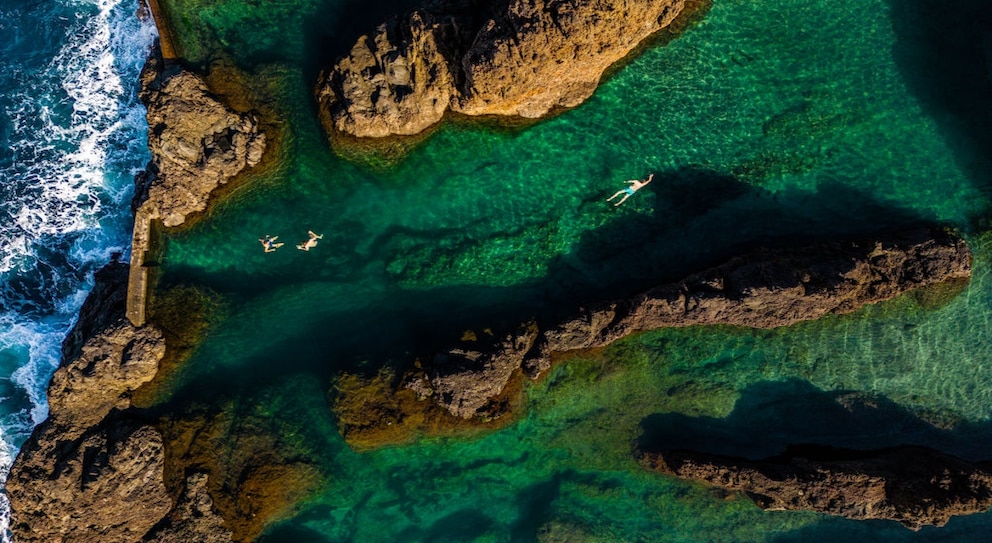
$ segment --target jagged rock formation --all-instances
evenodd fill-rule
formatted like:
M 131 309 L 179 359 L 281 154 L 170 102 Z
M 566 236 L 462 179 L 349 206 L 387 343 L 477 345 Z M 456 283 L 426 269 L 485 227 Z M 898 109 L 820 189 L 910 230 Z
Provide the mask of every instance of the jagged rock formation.
M 128 273 L 127 265 L 113 262 L 95 275 L 97 284 L 81 310 L 80 320 L 63 345 L 63 365 L 57 370 L 48 388 L 49 418 L 33 432 L 12 467 L 6 486 L 12 509 L 11 530 L 19 543 L 83 542 L 134 543 L 140 541 L 174 508 L 175 500 L 164 484 L 165 451 L 161 432 L 131 411 L 130 393 L 153 378 L 166 349 L 163 334 L 153 326 L 134 327 L 124 316 L 125 283 Z M 158 538 L 161 543 L 189 540 Z M 230 541 L 226 539 L 199 539 L 205 541 Z M 203 509 L 206 518 L 212 513 Z
M 128 282 L 127 317 L 134 326 L 144 325 L 149 283 L 147 263 L 155 258 L 153 221 L 160 221 L 164 227 L 173 227 L 183 224 L 191 214 L 204 211 L 212 193 L 242 171 L 259 163 L 265 148 L 265 135 L 260 132 L 257 117 L 251 113 L 238 114 L 211 95 L 200 77 L 174 64 L 167 64 L 156 47 L 142 71 L 140 98 L 147 107 L 148 143 L 152 158 L 145 171 L 136 178 L 137 189 L 134 197 L 135 224 L 132 234 L 131 275 Z
M 380 25 L 372 36 L 361 36 L 347 57 L 319 77 L 316 93 L 325 129 L 362 137 L 416 134 L 438 122 L 447 110 L 470 115 L 495 115 L 539 118 L 558 108 L 577 106 L 593 94 L 604 72 L 651 35 L 670 24 L 684 7 L 684 0 L 580 0 L 567 3 L 559 0 L 512 0 L 508 2 L 476 0 L 430 6 Z
M 751 461 L 688 451 L 640 452 L 641 463 L 650 469 L 688 479 L 700 481 L 726 489 L 744 492 L 762 508 L 769 510 L 811 510 L 860 520 L 875 519 L 895 520 L 914 530 L 926 525 L 943 526 L 953 516 L 982 512 L 992 507 L 992 464 L 974 463 L 927 448 L 910 446 L 870 451 L 858 451 L 816 446 L 790 448 L 784 455 L 759 461 Z
M 780 327 L 833 314 L 849 313 L 865 305 L 885 300 L 911 289 L 970 276 L 971 252 L 961 239 L 940 230 L 922 230 L 868 240 L 826 243 L 799 249 L 767 250 L 736 258 L 676 283 L 659 286 L 632 298 L 598 303 L 577 310 L 571 318 L 551 323 L 530 322 L 503 336 L 482 335 L 436 355 L 421 373 L 408 380 L 406 386 L 422 397 L 431 397 L 453 415 L 464 418 L 499 416 L 500 403 L 494 403 L 513 375 L 521 370 L 534 378 L 550 366 L 552 354 L 600 347 L 632 334 L 660 328 L 712 324 L 724 324 L 760 328 Z
M 151 219 L 160 219 L 166 227 L 174 227 L 184 223 L 188 215 L 204 210 L 213 191 L 246 168 L 259 164 L 265 147 L 265 135 L 260 133 L 257 115 L 250 113 L 238 114 L 212 96 L 200 77 L 175 65 L 167 66 L 157 52 L 150 57 L 141 74 L 141 99 L 147 108 L 149 150 L 153 157 L 138 193 L 138 210 Z
M 185 484 L 185 490 L 178 500 L 173 510 L 143 539 L 143 543 L 184 543 L 188 542 L 207 543 L 227 543 L 232 541 L 232 532 L 225 527 L 222 519 L 215 511 L 213 501 L 208 492 L 208 476 L 203 473 L 195 473 L 187 477 Z

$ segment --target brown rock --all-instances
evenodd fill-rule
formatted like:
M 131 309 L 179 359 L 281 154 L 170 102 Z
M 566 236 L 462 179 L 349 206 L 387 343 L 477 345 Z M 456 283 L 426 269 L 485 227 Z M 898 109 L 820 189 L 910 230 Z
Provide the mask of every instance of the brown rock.
M 498 339 L 490 337 L 473 343 L 471 348 L 455 348 L 439 354 L 435 358 L 428 378 L 434 398 L 452 414 L 461 418 L 484 417 L 498 415 L 489 405 L 503 390 L 509 382 L 513 372 L 520 370 L 525 354 L 530 351 L 538 334 L 536 323 L 526 323 L 515 332 Z
M 504 17 L 487 22 L 476 36 L 470 49 L 461 62 L 465 75 L 465 86 L 452 110 L 469 115 L 505 115 L 535 118 L 544 116 L 556 108 L 577 106 L 592 95 L 606 69 L 624 57 L 646 38 L 670 24 L 684 7 L 684 0 L 619 0 L 597 1 L 514 0 L 510 2 Z
M 113 262 L 96 274 L 96 285 L 84 304 L 79 321 L 63 345 L 63 364 L 55 373 L 48 389 L 49 418 L 35 430 L 20 451 L 7 480 L 6 488 L 12 511 L 11 529 L 17 542 L 78 542 L 137 543 L 172 510 L 174 503 L 164 481 L 165 456 L 163 435 L 154 427 L 130 414 L 131 392 L 153 378 L 165 353 L 165 341 L 161 331 L 150 325 L 135 328 L 124 316 L 124 295 L 127 266 Z
M 451 102 L 455 90 L 453 76 L 439 42 L 452 28 L 450 21 L 440 22 L 427 12 L 415 12 L 402 20 L 394 20 L 379 26 L 374 36 L 360 38 L 348 56 L 340 61 L 319 89 L 318 99 L 322 106 L 321 114 L 326 126 L 345 133 L 369 137 L 417 134 L 440 120 Z M 329 118 L 326 111 L 333 111 Z
M 742 491 L 765 510 L 811 510 L 858 520 L 877 519 L 895 520 L 914 530 L 926 525 L 943 526 L 953 516 L 982 512 L 992 506 L 992 468 L 986 463 L 973 463 L 923 447 L 906 446 L 872 451 L 856 451 L 812 446 L 791 449 L 783 456 L 757 461 L 684 451 L 641 453 L 641 463 L 650 469 L 736 491 Z
M 733 259 L 722 265 L 689 277 L 678 283 L 660 286 L 631 299 L 598 304 L 582 310 L 579 316 L 549 328 L 543 335 L 546 351 L 561 352 L 602 346 L 631 334 L 664 327 L 680 327 L 703 324 L 726 324 L 758 328 L 773 328 L 819 318 L 825 315 L 849 313 L 869 304 L 889 299 L 905 291 L 948 280 L 970 277 L 971 253 L 964 241 L 943 231 L 921 231 L 883 236 L 878 239 L 828 243 L 800 249 L 768 250 Z
M 972 256 L 964 241 L 943 231 L 920 230 L 868 240 L 826 243 L 799 249 L 767 250 L 737 258 L 673 284 L 662 285 L 631 298 L 597 303 L 577 310 L 574 317 L 544 326 L 524 325 L 498 342 L 465 344 L 442 352 L 424 369 L 430 389 L 425 388 L 425 379 L 412 379 L 420 396 L 430 397 L 454 415 L 464 418 L 484 416 L 483 406 L 496 399 L 506 385 L 512 372 L 521 368 L 534 379 L 550 366 L 552 354 L 601 347 L 629 335 L 665 327 L 681 327 L 704 324 L 725 324 L 758 328 L 781 327 L 831 314 L 848 313 L 918 287 L 970 277 Z
M 158 369 L 158 363 L 165 355 L 165 341 L 160 331 L 152 326 L 134 327 L 126 319 L 122 318 L 85 343 L 78 358 L 58 369 L 52 378 L 48 388 L 48 399 L 51 416 L 67 426 L 82 430 L 99 423 L 114 408 L 123 410 L 130 406 L 129 394 L 154 377 Z
M 185 490 L 178 500 L 174 509 L 166 519 L 141 541 L 145 543 L 227 543 L 232 541 L 232 532 L 225 527 L 223 520 L 217 513 L 208 491 L 208 475 L 203 473 L 194 473 L 186 478 Z
M 149 148 L 153 157 L 145 187 L 147 194 L 138 197 L 147 219 L 161 219 L 166 227 L 181 225 L 189 214 L 203 211 L 212 192 L 244 169 L 260 162 L 265 145 L 265 135 L 260 133 L 256 116 L 250 113 L 238 114 L 211 95 L 201 77 L 175 66 L 166 66 L 160 56 L 152 55 L 141 74 L 142 87 L 141 98 L 147 108 Z
M 564 2 L 553 0 L 511 0 L 506 4 L 482 1 L 468 7 L 454 1 L 416 11 L 409 16 L 380 25 L 373 36 L 361 36 L 348 56 L 319 77 L 316 93 L 325 129 L 362 137 L 416 134 L 439 121 L 447 109 L 469 115 L 501 115 L 538 118 L 558 108 L 576 106 L 593 94 L 604 71 L 634 49 L 644 39 L 670 24 L 684 6 L 684 0 L 612 0 Z
M 172 507 L 173 503 L 163 481 L 163 442 L 160 434 L 153 427 L 111 416 L 104 423 L 73 438 L 74 432 L 65 432 L 52 417 L 36 429 L 19 454 L 6 484 L 12 511 L 11 529 L 16 541 L 24 543 L 78 542 L 137 543 Z

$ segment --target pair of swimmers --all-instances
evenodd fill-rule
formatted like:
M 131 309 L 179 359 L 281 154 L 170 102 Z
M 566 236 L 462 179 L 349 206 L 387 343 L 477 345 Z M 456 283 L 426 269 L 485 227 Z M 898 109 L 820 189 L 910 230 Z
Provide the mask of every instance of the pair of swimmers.
M 609 202 L 622 195 L 624 196 L 617 202 L 613 204 L 615 208 L 620 205 L 637 191 L 650 183 L 653 179 L 653 174 L 652 172 L 645 181 L 635 180 L 624 181 L 631 185 L 622 189 L 606 200 Z
M 279 236 L 271 236 L 267 235 L 263 238 L 260 238 L 259 241 L 262 245 L 265 253 L 269 253 L 273 252 L 285 244 L 277 241 Z M 308 251 L 317 246 L 318 240 L 323 238 L 323 234 L 317 234 L 312 231 L 308 230 L 309 239 L 295 246 L 296 248 L 303 251 Z
M 624 203 L 629 197 L 642 188 L 650 183 L 653 179 L 653 174 L 650 174 L 646 180 L 626 180 L 630 185 L 612 195 L 607 201 L 611 201 L 621 196 L 620 200 L 613 204 L 616 207 Z M 259 240 L 265 253 L 273 252 L 285 244 L 277 242 L 278 236 L 271 236 L 267 235 Z M 318 240 L 324 238 L 322 234 L 317 234 L 312 231 L 308 230 L 309 239 L 297 245 L 296 248 L 303 251 L 308 251 L 317 246 Z

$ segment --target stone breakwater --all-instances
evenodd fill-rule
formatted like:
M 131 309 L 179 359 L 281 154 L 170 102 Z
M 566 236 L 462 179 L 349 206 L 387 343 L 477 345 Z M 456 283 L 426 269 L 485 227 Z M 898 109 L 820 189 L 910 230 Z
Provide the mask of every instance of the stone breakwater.
M 325 130 L 361 137 L 379 137 L 416 134 L 439 122 L 447 110 L 473 116 L 488 115 L 539 118 L 561 108 L 576 107 L 592 95 L 605 71 L 636 48 L 642 41 L 669 25 L 684 8 L 684 0 L 610 0 L 563 2 L 555 0 L 511 0 L 507 2 L 475 1 L 447 2 L 426 7 L 381 24 L 373 34 L 360 37 L 348 55 L 319 77 L 316 93 Z
M 552 356 L 604 346 L 630 335 L 660 328 L 718 324 L 760 328 L 782 327 L 832 314 L 844 314 L 922 286 L 971 277 L 971 253 L 964 241 L 942 230 L 924 230 L 884 235 L 874 239 L 825 243 L 798 249 L 764 250 L 737 258 L 674 283 L 661 285 L 631 298 L 601 302 L 578 308 L 563 320 L 547 323 L 529 321 L 505 334 L 471 334 L 472 340 L 464 341 L 424 362 L 424 368 L 404 383 L 422 398 L 430 398 L 451 414 L 464 419 L 497 417 L 505 406 L 499 396 L 519 371 L 535 378 L 551 366 Z
M 924 447 L 907 446 L 867 451 L 860 451 L 809 445 L 791 448 L 780 456 L 756 461 L 681 450 L 671 451 L 643 451 L 639 453 L 641 463 L 648 469 L 744 493 L 764 510 L 811 510 L 858 520 L 879 519 L 894 520 L 915 531 L 927 525 L 942 526 L 953 516 L 982 512 L 992 506 L 992 464 L 971 462 Z

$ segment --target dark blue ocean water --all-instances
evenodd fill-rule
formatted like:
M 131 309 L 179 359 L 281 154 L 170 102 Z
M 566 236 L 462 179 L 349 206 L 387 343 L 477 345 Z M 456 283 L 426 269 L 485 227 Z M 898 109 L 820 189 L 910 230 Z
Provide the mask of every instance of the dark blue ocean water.
M 91 284 L 92 273 L 116 252 L 127 252 L 132 218 L 129 209 L 134 173 L 147 162 L 144 111 L 137 99 L 137 76 L 155 34 L 154 27 L 136 18 L 137 2 L 118 0 L 56 0 L 47 2 L 0 0 L 0 439 L 0 481 L 4 480 L 14 455 L 34 425 L 46 417 L 45 387 L 59 360 L 60 344 Z M 0 505 L 0 521 L 6 542 L 7 508 L 5 497 Z

